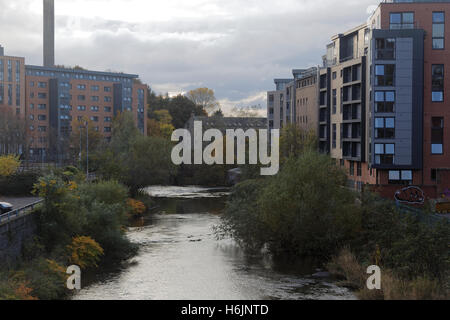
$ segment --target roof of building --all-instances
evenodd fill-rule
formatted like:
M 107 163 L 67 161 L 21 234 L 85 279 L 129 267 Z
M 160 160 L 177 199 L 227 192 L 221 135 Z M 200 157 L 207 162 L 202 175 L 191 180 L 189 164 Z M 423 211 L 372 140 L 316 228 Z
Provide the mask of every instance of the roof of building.
M 86 74 L 100 76 L 110 76 L 128 78 L 137 78 L 140 76 L 133 74 L 129 74 L 117 72 L 111 72 L 97 71 L 87 70 L 82 68 L 74 67 L 76 68 L 56 67 L 49 67 L 30 65 L 26 65 L 26 69 L 28 70 L 43 71 L 48 72 L 69 73 Z
M 211 117 L 201 116 L 193 116 L 188 123 L 194 121 L 202 121 L 203 126 L 203 130 L 214 129 L 245 129 L 243 130 L 252 129 L 263 129 L 267 128 L 267 118 L 240 117 L 227 117 L 215 116 Z

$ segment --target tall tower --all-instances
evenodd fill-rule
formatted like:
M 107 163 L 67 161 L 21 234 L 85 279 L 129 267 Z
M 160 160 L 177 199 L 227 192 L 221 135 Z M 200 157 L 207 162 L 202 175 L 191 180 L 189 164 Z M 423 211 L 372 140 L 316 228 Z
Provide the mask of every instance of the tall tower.
M 43 65 L 46 67 L 53 67 L 55 64 L 55 42 L 54 27 L 55 23 L 54 10 L 54 0 L 43 0 L 43 28 L 44 32 L 43 43 Z

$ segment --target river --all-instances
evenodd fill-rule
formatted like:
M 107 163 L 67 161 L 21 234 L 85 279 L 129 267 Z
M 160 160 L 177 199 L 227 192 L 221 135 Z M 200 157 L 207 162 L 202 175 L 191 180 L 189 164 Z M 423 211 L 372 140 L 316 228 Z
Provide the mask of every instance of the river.
M 220 213 L 224 206 L 227 193 L 222 189 L 212 189 L 193 187 L 152 187 L 147 189 L 152 196 L 156 197 L 159 206 L 152 215 L 146 217 L 129 229 L 128 237 L 140 247 L 138 255 L 120 266 L 114 267 L 87 281 L 87 285 L 72 298 L 78 300 L 242 300 L 280 299 L 298 300 L 313 299 L 355 299 L 347 289 L 336 286 L 331 279 L 312 276 L 318 271 L 307 263 L 294 264 L 290 263 L 274 263 L 268 255 L 249 257 L 231 239 L 217 240 L 214 236 L 212 227 L 220 223 Z

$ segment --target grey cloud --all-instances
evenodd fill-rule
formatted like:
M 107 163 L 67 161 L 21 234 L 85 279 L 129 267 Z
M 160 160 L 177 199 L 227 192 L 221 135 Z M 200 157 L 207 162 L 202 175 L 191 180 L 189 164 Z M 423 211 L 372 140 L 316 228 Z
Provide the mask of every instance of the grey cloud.
M 319 0 L 289 1 L 293 7 L 276 10 L 277 2 L 257 0 L 246 1 L 231 0 L 227 1 L 197 1 L 198 9 L 208 4 L 222 10 L 223 14 L 206 15 L 200 19 L 184 18 L 160 22 L 132 22 L 92 18 L 57 16 L 58 31 L 56 59 L 58 64 L 80 65 L 97 70 L 111 70 L 140 74 L 144 81 L 164 92 L 179 88 L 180 92 L 192 89 L 199 84 L 215 89 L 217 98 L 221 100 L 236 103 L 250 101 L 254 104 L 265 104 L 263 92 L 273 88 L 273 78 L 291 76 L 291 69 L 306 67 L 319 64 L 326 46 L 332 35 L 363 23 L 367 18 L 366 9 L 374 0 L 348 1 Z M 41 64 L 41 37 L 42 23 L 40 13 L 27 10 L 30 0 L 16 0 L 16 7 L 7 4 L 7 0 L 0 0 L 0 44 L 6 47 L 7 54 L 25 56 L 30 64 Z M 258 102 L 248 97 L 262 97 Z M 88 1 L 78 1 L 80 5 Z M 185 84 L 194 84 L 191 88 Z

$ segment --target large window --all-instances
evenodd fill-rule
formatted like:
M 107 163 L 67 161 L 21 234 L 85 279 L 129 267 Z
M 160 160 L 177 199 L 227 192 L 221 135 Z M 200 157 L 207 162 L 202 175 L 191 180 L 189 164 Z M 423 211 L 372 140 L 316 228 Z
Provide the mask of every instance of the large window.
M 432 65 L 432 101 L 435 102 L 443 102 L 444 100 L 444 65 Z
M 445 43 L 444 44 L 445 30 L 445 13 L 443 12 L 433 12 L 433 28 L 432 32 L 433 44 L 433 49 L 444 49 Z
M 379 60 L 394 60 L 395 58 L 395 48 L 396 40 L 392 38 L 393 39 L 389 39 L 379 38 L 380 39 L 376 39 L 376 58 Z
M 390 29 L 413 29 L 414 27 L 414 13 L 410 12 L 405 12 L 401 13 L 391 13 L 390 16 Z
M 0 59 L 0 81 L 4 81 L 4 66 L 3 61 L 4 60 Z
M 375 163 L 381 165 L 390 165 L 394 164 L 395 146 L 395 144 L 375 144 Z
M 338 90 L 334 89 L 332 91 L 332 113 L 335 114 L 337 113 L 337 91 Z
M 431 149 L 432 154 L 443 154 L 443 150 L 444 128 L 444 118 L 440 117 L 434 117 L 432 118 L 431 141 Z
M 375 118 L 375 138 L 378 139 L 394 139 L 395 137 L 395 118 Z
M 395 69 L 395 65 L 389 64 L 387 65 L 376 65 L 375 68 L 375 85 L 378 86 L 393 86 L 394 84 Z
M 375 91 L 375 112 L 378 113 L 393 113 L 395 110 L 395 91 Z
M 389 171 L 389 184 L 411 184 L 413 181 L 413 173 L 411 170 L 407 170 L 403 171 L 393 170 L 395 171 Z
M 336 149 L 337 145 L 337 126 L 338 125 L 334 124 L 332 126 L 332 148 L 335 149 Z
M 0 104 L 3 104 L 4 96 L 4 86 L 1 82 L 0 84 Z

